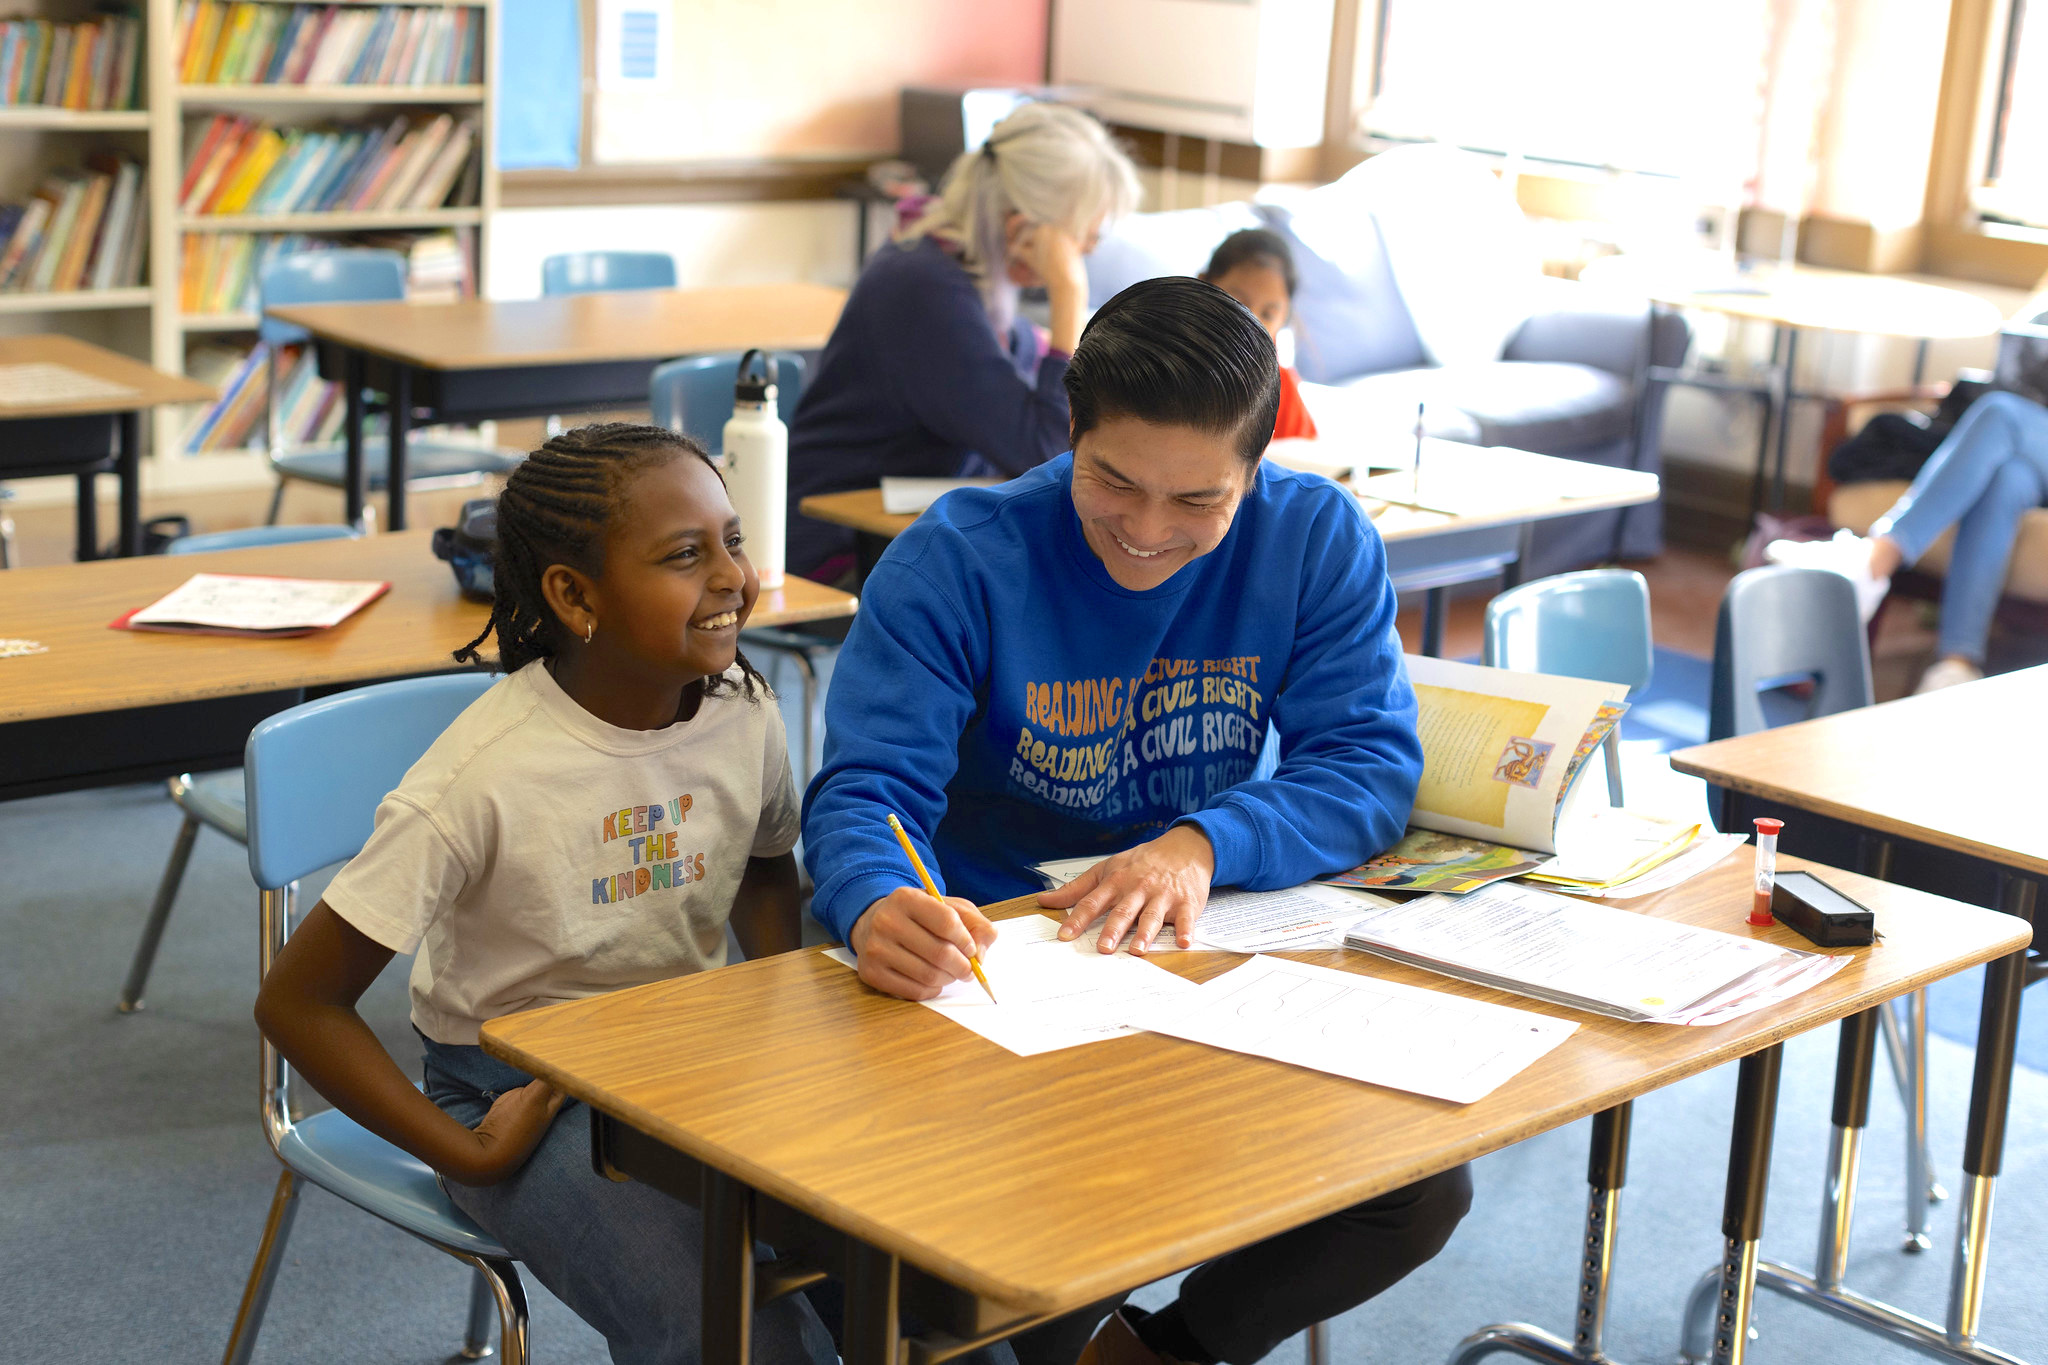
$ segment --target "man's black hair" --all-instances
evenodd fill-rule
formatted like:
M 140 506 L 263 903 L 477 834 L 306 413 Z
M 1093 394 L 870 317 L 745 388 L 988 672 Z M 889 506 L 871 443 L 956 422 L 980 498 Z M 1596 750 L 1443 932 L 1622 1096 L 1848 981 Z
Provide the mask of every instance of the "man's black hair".
M 1217 246 L 1200 278 L 1214 284 L 1240 265 L 1253 264 L 1274 269 L 1281 276 L 1290 301 L 1297 291 L 1298 277 L 1291 251 L 1285 240 L 1273 231 L 1265 229 L 1243 229 L 1229 235 Z
M 1176 425 L 1233 437 L 1244 460 L 1255 464 L 1269 444 L 1280 402 L 1279 368 L 1272 338 L 1249 311 L 1217 287 L 1188 276 L 1171 276 L 1142 281 L 1118 293 L 1098 310 L 1084 331 L 1065 377 L 1074 443 L 1108 419 L 1127 417 L 1162 425 Z

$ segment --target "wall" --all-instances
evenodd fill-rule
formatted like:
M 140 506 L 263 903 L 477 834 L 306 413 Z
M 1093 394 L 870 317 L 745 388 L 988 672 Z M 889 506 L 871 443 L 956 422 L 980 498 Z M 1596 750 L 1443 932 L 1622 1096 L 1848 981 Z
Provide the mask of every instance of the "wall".
M 538 297 L 540 290 L 540 263 L 545 256 L 569 249 L 621 249 L 666 251 L 675 257 L 682 287 L 797 281 L 849 286 L 854 276 L 855 206 L 848 201 L 798 202 L 754 204 L 648 205 L 502 210 L 493 217 L 484 293 L 493 300 Z

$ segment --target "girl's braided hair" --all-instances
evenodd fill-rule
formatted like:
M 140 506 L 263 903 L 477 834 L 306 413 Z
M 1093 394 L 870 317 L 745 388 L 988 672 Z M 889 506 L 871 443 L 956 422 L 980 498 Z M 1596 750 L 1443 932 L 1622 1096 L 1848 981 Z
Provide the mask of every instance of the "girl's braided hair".
M 617 422 L 588 425 L 550 438 L 516 467 L 497 501 L 497 535 L 494 559 L 494 600 L 490 618 L 480 635 L 453 654 L 457 661 L 488 665 L 478 649 L 495 631 L 498 643 L 497 669 L 510 673 L 534 660 L 558 655 L 563 629 L 542 592 L 542 576 L 551 564 L 567 564 L 595 577 L 602 571 L 604 532 L 632 475 L 651 465 L 691 455 L 717 470 L 704 448 L 690 438 L 661 427 Z M 743 677 L 737 685 L 721 675 L 700 682 L 705 696 L 733 688 L 750 700 L 768 689 L 765 680 L 743 653 L 735 653 Z

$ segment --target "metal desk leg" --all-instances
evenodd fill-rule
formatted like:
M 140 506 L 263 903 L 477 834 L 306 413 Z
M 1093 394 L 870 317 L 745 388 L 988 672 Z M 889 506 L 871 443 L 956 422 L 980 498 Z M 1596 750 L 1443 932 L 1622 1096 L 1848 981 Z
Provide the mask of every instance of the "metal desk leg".
M 1962 1204 L 1946 1328 L 1947 1343 L 1957 1348 L 1973 1348 L 1978 1331 L 1994 1185 L 2000 1170 L 2015 1053 L 2022 989 L 2026 981 L 2027 952 L 2026 948 L 1988 964 L 1976 1048 L 1976 1061 L 1963 1161 Z M 2035 913 L 2036 883 L 2007 874 L 2001 878 L 2001 907 L 2033 923 Z
M 1785 333 L 1785 355 L 1777 401 L 1777 426 L 1770 500 L 1770 509 L 1776 513 L 1784 510 L 1785 480 L 1790 428 L 1793 420 L 1798 332 L 1797 328 L 1786 328 Z
M 1878 1014 L 1886 1005 L 1844 1019 L 1841 1025 L 1832 1119 L 1833 1123 L 1822 1214 L 1815 1263 L 1815 1279 L 1822 1288 L 1831 1291 L 1841 1287 L 1849 1248 L 1862 1137 L 1867 1126 Z
M 1753 524 L 1757 513 L 1764 508 L 1772 438 L 1780 410 L 1778 396 L 1781 386 L 1789 388 L 1779 368 L 1788 329 L 1781 324 L 1774 327 L 1770 362 L 1771 382 L 1759 392 L 1764 405 L 1749 504 L 1749 520 Z
M 79 563 L 98 558 L 97 529 L 96 473 L 81 473 L 76 476 L 77 490 L 75 504 L 76 535 L 75 558 Z
M 1782 1055 L 1780 1043 L 1741 1060 L 1723 1217 L 1725 1241 L 1713 1335 L 1713 1365 L 1741 1365 L 1745 1359 L 1767 1185 Z
M 1580 1271 L 1577 1314 L 1570 1344 L 1550 1332 L 1522 1323 L 1503 1323 L 1484 1328 L 1463 1340 L 1449 1357 L 1449 1365 L 1466 1365 L 1496 1353 L 1511 1353 L 1557 1365 L 1611 1365 L 1602 1344 L 1614 1254 L 1619 1201 L 1625 1178 L 1632 1105 L 1625 1103 L 1595 1115 L 1588 1167 L 1589 1198 Z
M 406 530 L 407 443 L 412 412 L 410 367 L 401 364 L 395 366 L 388 418 L 388 447 L 387 502 L 389 526 L 392 531 Z
M 117 472 L 119 484 L 119 553 L 130 558 L 141 554 L 139 463 L 140 451 L 140 412 L 128 411 L 117 416 Z
M 849 1238 L 845 1282 L 845 1310 L 841 1349 L 844 1365 L 898 1365 L 900 1352 L 899 1301 L 901 1270 L 898 1258 Z
M 365 494 L 364 435 L 365 410 L 363 395 L 365 379 L 365 360 L 362 352 L 352 349 L 345 351 L 343 362 L 345 461 L 344 520 L 359 531 L 364 530 Z
M 1428 657 L 1441 657 L 1443 630 L 1448 607 L 1448 589 L 1440 587 L 1427 589 L 1424 597 L 1421 637 L 1421 654 Z
M 748 1186 L 706 1166 L 703 1179 L 702 1352 L 703 1365 L 747 1365 L 754 1300 L 753 1192 Z

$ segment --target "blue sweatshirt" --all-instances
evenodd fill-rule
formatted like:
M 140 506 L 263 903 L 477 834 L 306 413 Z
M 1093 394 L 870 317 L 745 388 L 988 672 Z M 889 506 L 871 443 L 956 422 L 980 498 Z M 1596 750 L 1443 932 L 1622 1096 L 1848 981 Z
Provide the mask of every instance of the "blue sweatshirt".
M 792 417 L 789 448 L 789 569 L 802 573 L 853 547 L 853 532 L 800 516 L 796 504 L 807 495 L 875 487 L 883 476 L 1018 475 L 1067 450 L 1069 417 L 1063 382 L 1068 358 L 1058 353 L 1041 356 L 1036 331 L 1020 318 L 1006 340 L 995 333 L 974 278 L 937 241 L 928 237 L 880 248 L 864 269 Z
M 982 904 L 1043 888 L 1030 866 L 1044 859 L 1115 853 L 1182 821 L 1198 825 L 1215 847 L 1214 884 L 1273 890 L 1356 865 L 1392 844 L 1404 829 L 1422 768 L 1414 697 L 1403 666 L 1383 546 L 1351 495 L 1324 479 L 1264 465 L 1221 544 L 1151 591 L 1120 588 L 1086 544 L 1071 498 L 1071 457 L 1064 456 L 1001 487 L 950 492 L 894 542 L 868 580 L 828 696 L 825 762 L 807 795 L 802 827 L 817 919 L 843 940 L 872 903 L 917 880 L 884 821 L 895 810 L 944 889 Z M 1271 722 L 1280 736 L 1279 766 L 1270 779 L 1250 781 Z

